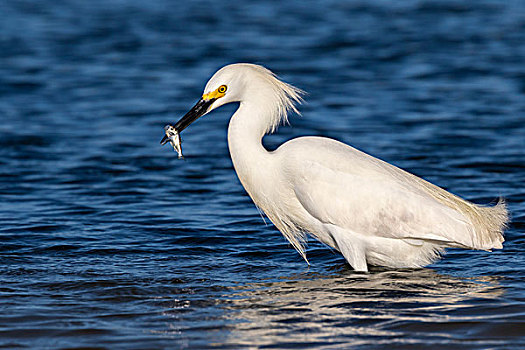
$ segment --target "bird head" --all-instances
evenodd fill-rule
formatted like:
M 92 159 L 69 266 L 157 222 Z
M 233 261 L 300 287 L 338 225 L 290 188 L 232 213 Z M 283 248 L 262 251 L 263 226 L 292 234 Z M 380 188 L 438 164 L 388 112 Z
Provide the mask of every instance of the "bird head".
M 281 121 L 285 121 L 289 110 L 297 111 L 294 104 L 301 101 L 302 91 L 277 79 L 272 72 L 259 65 L 243 63 L 238 63 L 225 66 L 216 72 L 207 83 L 200 100 L 173 126 L 179 133 L 202 116 L 227 103 L 253 101 L 266 107 L 273 119 L 269 124 L 272 131 Z

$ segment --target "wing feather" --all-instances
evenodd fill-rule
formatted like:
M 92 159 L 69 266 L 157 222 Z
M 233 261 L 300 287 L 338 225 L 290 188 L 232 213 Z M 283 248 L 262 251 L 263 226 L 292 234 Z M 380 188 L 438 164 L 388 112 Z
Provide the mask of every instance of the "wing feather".
M 473 233 L 468 219 L 461 213 L 438 201 L 421 189 L 417 182 L 399 178 L 392 174 L 393 169 L 401 170 L 343 144 L 345 152 L 330 150 L 319 153 L 323 154 L 338 155 L 339 159 L 316 157 L 316 149 L 311 150 L 312 156 L 305 160 L 304 158 L 295 160 L 291 159 L 288 163 L 292 175 L 289 179 L 298 200 L 305 210 L 322 223 L 334 225 L 364 235 L 402 239 L 416 243 L 418 239 L 439 242 L 452 246 L 473 247 Z M 339 145 L 327 145 L 335 148 Z M 347 167 L 350 163 L 354 167 Z

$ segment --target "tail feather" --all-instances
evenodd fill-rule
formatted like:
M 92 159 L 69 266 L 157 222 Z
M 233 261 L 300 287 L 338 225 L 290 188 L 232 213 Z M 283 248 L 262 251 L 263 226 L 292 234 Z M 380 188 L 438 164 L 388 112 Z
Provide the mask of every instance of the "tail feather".
M 503 231 L 507 227 L 509 220 L 509 213 L 505 202 L 501 197 L 497 204 L 491 207 L 485 206 L 476 206 L 478 210 L 470 214 L 469 217 L 475 229 L 480 246 L 484 248 L 484 247 L 497 249 L 501 249 L 504 241 Z
M 472 238 L 473 246 L 468 248 L 486 250 L 497 249 L 501 249 L 504 241 L 503 232 L 507 226 L 509 221 L 509 213 L 505 202 L 503 198 L 499 199 L 497 204 L 493 206 L 485 206 L 474 204 L 451 193 L 425 180 L 408 173 L 408 175 L 420 183 L 429 195 L 445 205 L 463 214 L 470 222 L 472 226 Z
M 472 229 L 472 249 L 490 250 L 493 249 L 501 249 L 504 241 L 503 233 L 509 221 L 509 214 L 504 200 L 500 198 L 497 204 L 493 206 L 483 206 L 472 203 L 427 182 L 427 190 L 430 189 L 428 185 L 432 185 L 432 191 L 428 192 L 442 203 L 464 215 L 470 221 Z

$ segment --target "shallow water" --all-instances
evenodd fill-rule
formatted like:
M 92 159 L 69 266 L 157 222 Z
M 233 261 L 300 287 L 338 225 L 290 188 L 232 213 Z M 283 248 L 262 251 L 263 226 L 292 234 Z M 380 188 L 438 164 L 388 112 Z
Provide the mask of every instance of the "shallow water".
M 7 1 L 0 2 L 0 259 L 0 347 L 52 349 L 99 348 L 115 349 L 250 348 L 390 348 L 507 349 L 525 347 L 525 188 L 525 4 L 521 1 L 394 1 L 312 2 L 298 1 L 233 4 L 210 1 L 183 3 L 166 1 Z M 265 64 L 289 82 L 309 92 L 302 118 L 291 118 L 292 124 L 264 140 L 269 149 L 296 135 L 321 135 L 336 138 L 395 164 L 480 204 L 505 196 L 513 216 L 503 250 L 494 253 L 451 250 L 443 260 L 427 268 L 412 270 L 373 269 L 370 274 L 354 273 L 341 256 L 312 240 L 307 253 L 312 266 L 308 268 L 275 228 L 265 224 L 234 175 L 226 144 L 226 126 L 235 106 L 225 107 L 198 121 L 183 134 L 185 161 L 178 160 L 174 151 L 159 145 L 164 125 L 175 120 L 194 104 L 208 78 L 222 65 L 242 61 Z

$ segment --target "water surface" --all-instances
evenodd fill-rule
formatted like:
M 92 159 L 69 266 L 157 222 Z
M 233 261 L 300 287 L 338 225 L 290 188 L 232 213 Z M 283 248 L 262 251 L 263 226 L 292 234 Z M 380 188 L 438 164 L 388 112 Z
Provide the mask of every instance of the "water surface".
M 270 1 L 254 3 L 143 1 L 4 1 L 0 3 L 0 288 L 0 348 L 77 349 L 293 348 L 298 349 L 385 348 L 516 349 L 525 347 L 525 233 L 525 7 L 523 1 L 319 1 Z M 220 67 L 231 62 L 260 62 L 309 94 L 301 117 L 264 140 L 269 149 L 300 134 L 334 137 L 417 174 L 476 203 L 489 203 L 504 195 L 513 217 L 503 250 L 490 253 L 451 249 L 444 260 L 423 269 L 396 270 L 372 269 L 371 274 L 355 274 L 340 255 L 313 241 L 306 252 L 312 265 L 309 269 L 272 225 L 266 225 L 237 180 L 226 147 L 226 126 L 235 106 L 225 107 L 200 120 L 183 133 L 186 161 L 179 161 L 173 151 L 159 146 L 163 126 L 181 116 L 197 100 L 207 79 Z

